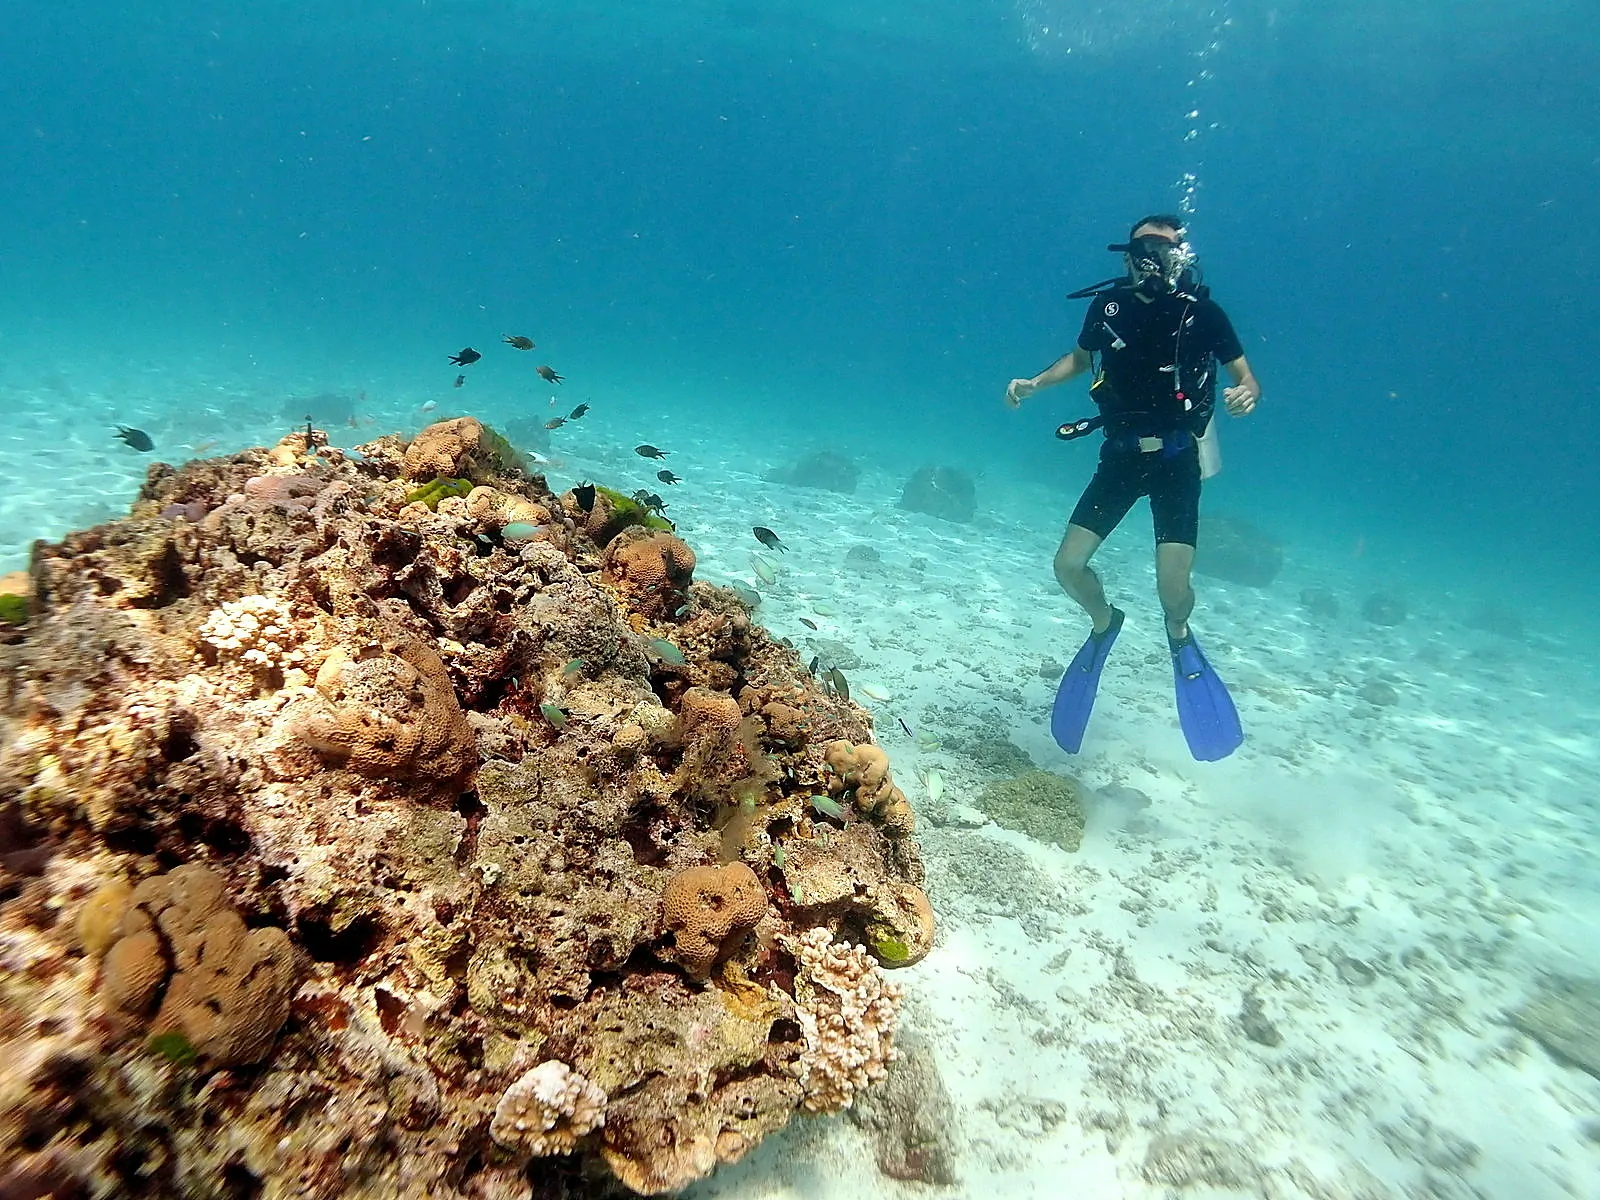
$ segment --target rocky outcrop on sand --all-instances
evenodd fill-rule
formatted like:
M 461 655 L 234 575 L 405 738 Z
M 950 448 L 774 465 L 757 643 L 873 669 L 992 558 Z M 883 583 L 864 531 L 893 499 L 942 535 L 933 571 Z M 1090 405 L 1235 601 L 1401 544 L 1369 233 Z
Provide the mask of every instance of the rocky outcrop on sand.
M 672 1192 L 739 1158 L 798 1111 L 832 1112 L 885 1075 L 901 997 L 888 969 L 921 958 L 934 936 L 910 811 L 859 707 L 821 692 L 792 650 L 772 640 L 732 593 L 693 579 L 694 553 L 674 536 L 631 526 L 597 545 L 576 499 L 518 471 L 504 441 L 473 419 L 342 452 L 305 430 L 272 447 L 152 471 L 128 517 L 34 548 L 26 621 L 0 653 L 0 1096 L 0 1193 L 142 1196 L 527 1197 L 618 1185 L 644 1195 Z

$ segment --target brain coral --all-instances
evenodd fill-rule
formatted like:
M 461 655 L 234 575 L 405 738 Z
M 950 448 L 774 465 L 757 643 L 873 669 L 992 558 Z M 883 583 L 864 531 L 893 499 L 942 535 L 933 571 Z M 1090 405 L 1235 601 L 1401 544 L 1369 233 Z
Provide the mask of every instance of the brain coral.
M 306 743 L 347 763 L 353 771 L 380 776 L 448 778 L 462 774 L 476 763 L 475 735 L 458 702 L 438 652 L 414 639 L 402 637 L 383 644 L 371 644 L 353 651 L 335 647 L 318 670 L 315 686 L 323 705 L 303 719 L 296 730 Z
M 684 603 L 696 563 L 692 549 L 673 534 L 634 526 L 622 531 L 607 544 L 602 563 L 602 579 L 616 588 L 635 610 L 657 620 L 674 614 Z
M 142 882 L 130 895 L 117 940 L 111 945 L 102 968 L 101 995 L 109 1012 L 127 1025 L 144 1022 L 159 999 L 159 1008 L 147 1027 L 150 1034 L 178 1032 L 202 1059 L 222 1067 L 260 1062 L 287 1016 L 295 977 L 292 948 L 283 930 L 272 927 L 248 930 L 240 916 L 226 901 L 223 880 L 204 866 L 186 865 Z
M 670 879 L 663 894 L 664 924 L 674 935 L 674 957 L 693 978 L 704 978 L 729 944 L 753 929 L 767 909 L 767 896 L 754 872 L 742 862 L 733 862 L 720 867 L 694 867 L 679 872 Z
M 442 477 L 458 477 L 468 474 L 468 464 L 484 443 L 485 427 L 473 417 L 461 417 L 433 424 L 422 430 L 405 450 L 404 469 L 407 479 L 420 480 Z

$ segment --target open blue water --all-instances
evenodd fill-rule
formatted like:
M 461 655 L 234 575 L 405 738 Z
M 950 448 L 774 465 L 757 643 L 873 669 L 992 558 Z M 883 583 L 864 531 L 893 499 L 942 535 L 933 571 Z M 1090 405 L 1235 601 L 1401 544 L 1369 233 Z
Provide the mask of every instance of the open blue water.
M 1584 598 L 1595 585 L 1594 535 L 1572 526 L 1600 497 L 1590 453 L 1596 342 L 1594 203 L 1600 172 L 1589 122 L 1600 101 L 1593 9 L 1578 0 L 1532 0 L 1478 12 L 1445 5 L 990 2 L 857 6 L 834 4 L 591 4 L 575 15 L 515 2 L 213 6 L 168 0 L 154 5 L 14 5 L 0 53 L 0 152 L 10 167 L 0 197 L 0 350 L 6 382 L 22 386 L 95 363 L 220 373 L 294 372 L 327 388 L 449 383 L 445 352 L 524 328 L 581 393 L 609 405 L 661 406 L 729 420 L 751 439 L 842 434 L 968 454 L 992 474 L 1080 473 L 1088 455 L 1054 445 L 1047 432 L 1082 396 L 1057 396 L 1014 418 L 995 399 L 1008 377 L 1033 373 L 1070 344 L 1082 311 L 1062 294 L 1116 269 L 1102 247 L 1141 212 L 1178 207 L 1185 174 L 1196 176 L 1191 235 L 1267 389 L 1259 418 L 1228 429 L 1229 471 L 1214 491 L 1232 508 L 1266 514 L 1284 539 L 1355 543 L 1424 580 L 1442 574 L 1495 589 L 1537 579 L 1513 604 Z

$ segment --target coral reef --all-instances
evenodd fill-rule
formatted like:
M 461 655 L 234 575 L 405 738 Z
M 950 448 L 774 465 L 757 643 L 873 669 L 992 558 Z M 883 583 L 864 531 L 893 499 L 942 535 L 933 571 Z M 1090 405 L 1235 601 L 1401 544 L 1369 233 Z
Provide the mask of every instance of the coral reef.
M 1299 595 L 1299 605 L 1313 616 L 1324 619 L 1333 619 L 1340 615 L 1341 605 L 1337 595 L 1328 589 L 1315 587 L 1302 589 Z
M 1512 1026 L 1536 1040 L 1555 1057 L 1600 1078 L 1600 979 L 1553 977 L 1539 982 L 1523 1005 L 1507 1014 Z
M 23 1146 L 0 1178 L 14 1189 L 88 1195 L 512 1198 L 612 1181 L 645 1195 L 675 1191 L 744 1154 L 800 1111 L 832 1111 L 880 1077 L 891 1055 L 899 994 L 884 970 L 925 955 L 935 936 L 911 814 L 861 708 L 819 689 L 793 650 L 769 637 L 734 593 L 693 579 L 689 547 L 609 507 L 599 520 L 521 473 L 480 423 L 464 418 L 343 453 L 301 430 L 272 447 L 181 466 L 154 465 L 128 517 L 37 547 L 25 584 L 29 618 L 0 649 L 0 1146 Z M 408 504 L 419 481 L 471 478 L 471 493 Z M 501 537 L 509 523 L 537 527 L 533 536 Z
M 1383 626 L 1395 626 L 1401 624 L 1408 616 L 1408 608 L 1404 599 L 1396 595 L 1383 593 L 1376 593 L 1367 597 L 1361 608 L 1361 616 L 1370 623 Z
M 958 1133 L 956 1114 L 930 1046 L 923 1042 L 897 1046 L 897 1056 L 883 1085 L 861 1093 L 850 1110 L 851 1119 L 870 1133 L 880 1171 L 889 1178 L 948 1187 L 957 1182 L 954 1163 Z
M 1040 842 L 1053 843 L 1069 852 L 1076 852 L 1080 847 L 1085 824 L 1085 806 L 1082 787 L 1073 778 L 1037 770 L 987 785 L 975 805 L 1000 825 L 1022 832 Z
M 970 523 L 976 515 L 976 486 L 970 475 L 954 467 L 930 466 L 917 470 L 904 485 L 899 503 L 900 508 L 925 514 L 956 523 Z
M 861 469 L 855 461 L 843 453 L 827 448 L 809 454 L 788 466 L 770 469 L 764 477 L 768 481 L 784 485 L 826 490 L 853 495 L 860 480 Z
M 1282 544 L 1249 521 L 1225 515 L 1207 515 L 1193 567 L 1197 573 L 1252 587 L 1265 587 L 1271 584 L 1281 570 L 1285 559 Z

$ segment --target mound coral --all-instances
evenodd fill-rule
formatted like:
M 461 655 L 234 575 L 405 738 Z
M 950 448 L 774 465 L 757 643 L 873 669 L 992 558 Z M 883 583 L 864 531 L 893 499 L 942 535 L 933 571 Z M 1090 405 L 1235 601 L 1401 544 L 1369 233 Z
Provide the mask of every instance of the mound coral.
M 294 979 L 293 950 L 283 930 L 271 927 L 249 930 L 236 910 L 226 903 L 223 879 L 203 866 L 188 865 L 146 880 L 133 890 L 102 967 L 101 995 L 107 1009 L 124 1027 L 148 1021 L 148 1032 L 155 1037 L 176 1033 L 197 1057 L 216 1066 L 237 1066 L 261 1061 L 287 1016 Z
M 825 760 L 829 768 L 836 773 L 844 788 L 851 792 L 857 806 L 878 819 L 887 831 L 896 836 L 909 835 L 915 828 L 914 814 L 903 792 L 893 784 L 887 755 L 881 748 L 871 745 L 851 745 L 848 741 L 837 740 L 829 744 L 825 752 Z
M 490 437 L 478 437 L 497 466 L 487 486 L 472 425 L 450 421 L 410 441 L 382 437 L 351 455 L 306 452 L 303 432 L 271 448 L 153 470 L 129 517 L 34 548 L 28 623 L 0 641 L 0 962 L 0 1106 L 0 1145 L 27 1136 L 28 1170 L 59 1193 L 146 1195 L 154 1169 L 183 1196 L 528 1197 L 532 1155 L 541 1187 L 577 1190 L 603 1172 L 640 1194 L 674 1192 L 743 1155 L 800 1111 L 836 1108 L 873 1080 L 891 1051 L 896 996 L 880 969 L 932 943 L 918 847 L 863 709 L 819 689 L 792 648 L 773 640 L 732 592 L 692 579 L 693 555 L 681 541 L 638 526 L 611 551 L 570 498 L 508 471 Z M 419 472 L 477 480 L 475 492 L 431 508 L 406 502 Z M 497 522 L 513 513 L 539 536 L 499 539 Z M 162 518 L 173 505 L 196 505 L 200 521 Z M 843 817 L 812 802 L 826 791 Z
M 671 877 L 663 893 L 664 926 L 674 937 L 673 955 L 693 979 L 704 978 L 728 946 L 754 928 L 768 908 L 766 894 L 754 872 L 742 862 L 731 862 L 719 868 L 705 867 L 688 868 Z
M 370 775 L 448 779 L 461 775 L 476 763 L 475 735 L 458 703 L 443 662 L 433 649 L 414 639 L 403 637 L 384 643 L 369 644 L 353 651 L 343 646 L 333 648 L 316 674 L 315 689 L 323 704 L 300 721 L 295 730 L 307 744 L 348 764 L 353 769 Z
M 618 589 L 636 611 L 654 620 L 661 620 L 678 612 L 685 602 L 696 563 L 695 555 L 688 545 L 671 533 L 632 527 L 621 532 L 607 544 L 602 562 L 602 580 Z

